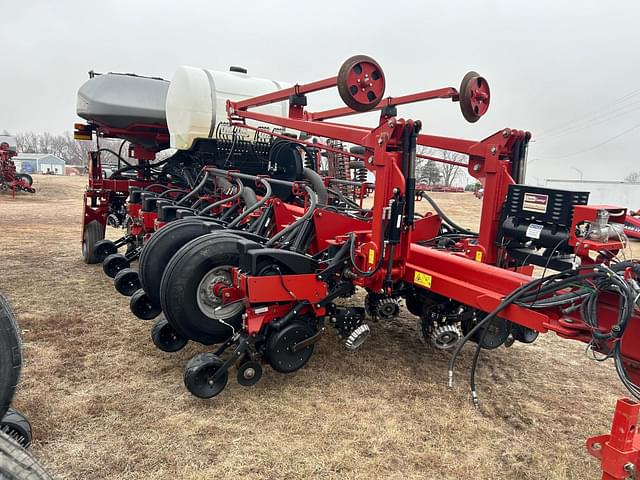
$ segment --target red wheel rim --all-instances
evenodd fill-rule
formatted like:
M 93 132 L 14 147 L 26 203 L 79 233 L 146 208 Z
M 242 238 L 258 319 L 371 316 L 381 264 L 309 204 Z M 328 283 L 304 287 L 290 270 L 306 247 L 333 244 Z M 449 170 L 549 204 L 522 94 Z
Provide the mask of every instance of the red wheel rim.
M 472 77 L 468 83 L 465 93 L 465 98 L 468 102 L 471 110 L 475 116 L 480 117 L 486 113 L 489 106 L 490 96 L 490 92 L 488 84 L 483 77 Z
M 366 61 L 362 61 L 353 65 L 349 70 L 347 74 L 347 83 L 350 95 L 357 102 L 363 105 L 373 104 L 380 99 L 384 93 L 385 85 L 384 78 L 378 66 Z

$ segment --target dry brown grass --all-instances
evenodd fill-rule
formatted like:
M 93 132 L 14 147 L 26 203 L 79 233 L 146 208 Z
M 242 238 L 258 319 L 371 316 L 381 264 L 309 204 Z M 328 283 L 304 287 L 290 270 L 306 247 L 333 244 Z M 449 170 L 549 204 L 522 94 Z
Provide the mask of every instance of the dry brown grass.
M 602 365 L 586 360 L 582 345 L 547 335 L 532 346 L 521 345 L 484 353 L 479 373 L 482 405 L 478 412 L 471 408 L 466 380 L 472 349 L 467 349 L 459 362 L 455 389 L 446 388 L 446 354 L 434 351 L 416 339 L 413 317 L 405 313 L 399 321 L 374 324 L 372 337 L 359 352 L 348 354 L 331 334 L 321 342 L 307 367 L 287 377 L 267 369 L 259 385 L 247 390 L 231 380 L 225 392 L 213 401 L 201 401 L 189 395 L 181 383 L 185 361 L 205 347 L 193 345 L 174 355 L 156 351 L 149 339 L 150 324 L 135 319 L 99 266 L 86 266 L 80 258 L 80 221 L 83 178 L 36 177 L 37 195 L 0 196 L 0 284 L 16 310 L 23 332 L 25 359 L 22 384 L 14 404 L 29 416 L 35 429 L 35 451 L 58 477 L 69 479 L 191 479 L 214 478 L 290 479 L 299 478 L 570 479 L 599 478 L 598 464 L 588 456 L 583 446 L 586 436 L 607 432 L 616 398 L 624 394 L 611 364 Z M 469 227 L 476 227 L 480 202 L 468 194 L 435 194 L 452 217 Z

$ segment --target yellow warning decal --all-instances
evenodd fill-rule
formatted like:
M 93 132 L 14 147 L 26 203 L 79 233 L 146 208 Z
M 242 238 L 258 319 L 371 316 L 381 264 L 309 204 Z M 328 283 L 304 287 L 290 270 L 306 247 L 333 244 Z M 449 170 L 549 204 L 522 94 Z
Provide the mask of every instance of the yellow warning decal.
M 414 283 L 421 286 L 428 288 L 431 288 L 432 282 L 432 276 L 422 272 L 416 271 L 414 273 Z
M 478 250 L 475 254 L 475 260 L 478 262 L 482 262 L 483 256 L 483 255 L 482 251 Z
M 372 249 L 369 250 L 368 258 L 368 262 L 370 265 L 374 265 L 375 263 L 375 251 Z

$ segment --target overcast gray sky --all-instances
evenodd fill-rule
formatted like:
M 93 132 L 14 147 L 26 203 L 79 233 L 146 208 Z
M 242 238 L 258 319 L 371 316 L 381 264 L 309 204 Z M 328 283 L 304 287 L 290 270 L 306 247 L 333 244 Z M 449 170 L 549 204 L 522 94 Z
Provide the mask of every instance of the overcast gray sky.
M 490 112 L 473 126 L 464 122 L 457 105 L 446 101 L 430 102 L 400 108 L 399 115 L 423 120 L 425 132 L 470 138 L 482 138 L 505 126 L 532 131 L 535 141 L 529 150 L 530 179 L 578 177 L 581 170 L 585 179 L 620 179 L 640 165 L 640 1 L 445 1 L 441 2 L 377 1 L 216 1 L 104 0 L 98 2 L 54 0 L 0 0 L 2 23 L 0 30 L 0 128 L 12 133 L 30 131 L 60 133 L 73 128 L 77 88 L 87 79 L 87 70 L 127 72 L 171 78 L 176 66 L 191 65 L 225 71 L 231 64 L 246 66 L 252 75 L 292 82 L 304 82 L 335 75 L 342 61 L 354 54 L 365 53 L 379 61 L 387 77 L 387 94 L 396 95 L 445 86 L 457 86 L 465 72 L 474 69 L 488 79 L 492 93 Z M 336 95 L 309 100 L 311 110 L 340 105 Z

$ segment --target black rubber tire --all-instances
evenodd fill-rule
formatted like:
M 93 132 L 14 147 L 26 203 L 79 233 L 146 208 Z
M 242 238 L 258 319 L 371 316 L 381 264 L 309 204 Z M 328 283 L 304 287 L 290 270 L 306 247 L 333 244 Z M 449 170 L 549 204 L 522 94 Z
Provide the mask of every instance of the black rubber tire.
M 130 305 L 130 309 L 136 317 L 142 320 L 151 320 L 158 316 L 161 312 L 161 308 L 152 304 L 149 300 L 148 297 L 143 289 L 139 289 L 131 296 Z
M 112 254 L 105 258 L 102 266 L 105 274 L 111 278 L 115 278 L 118 273 L 123 270 L 130 267 L 130 263 L 128 259 L 123 255 L 115 253 L 117 254 Z
M 30 188 L 33 184 L 33 179 L 31 176 L 31 175 L 24 173 L 19 173 L 21 174 L 16 174 L 16 178 L 21 179 L 23 179 L 28 185 Z
M 141 286 L 145 291 L 153 304 L 160 306 L 160 285 L 164 270 L 175 253 L 187 243 L 196 238 L 211 233 L 212 223 L 200 218 L 188 218 L 190 219 L 179 220 L 169 223 L 153 234 L 143 248 L 139 260 L 138 269 Z
M 1 431 L 12 438 L 21 446 L 25 448 L 30 447 L 33 439 L 32 432 L 32 428 L 30 423 L 26 417 L 18 411 L 10 408 L 0 421 L 0 431 Z
M 186 346 L 189 340 L 183 337 L 167 322 L 165 318 L 159 318 L 154 324 L 150 332 L 153 343 L 160 350 L 169 353 L 177 352 Z
M 0 419 L 5 415 L 11 403 L 19 380 L 22 360 L 21 349 L 21 342 L 16 318 L 5 296 L 0 291 Z
M 119 271 L 114 278 L 114 286 L 117 291 L 121 294 L 125 296 L 132 296 L 135 292 L 141 288 L 138 272 L 130 268 L 126 268 Z
M 52 478 L 44 468 L 30 452 L 21 446 L 8 436 L 0 432 L 0 479 L 15 480 L 51 480 Z
M 94 256 L 98 262 L 104 262 L 107 257 L 114 254 L 117 254 L 118 250 L 113 241 L 103 238 L 95 243 L 93 248 L 93 252 Z
M 100 222 L 93 220 L 86 225 L 83 232 L 82 253 L 85 263 L 90 264 L 100 263 L 102 260 L 97 257 L 94 250 L 96 243 L 103 239 L 105 234 L 105 229 Z
M 190 360 L 187 364 L 184 375 L 184 382 L 187 389 L 191 394 L 199 398 L 206 399 L 212 398 L 223 391 L 228 381 L 228 371 L 224 372 L 220 378 L 212 385 L 206 381 L 206 377 L 215 373 L 218 368 L 224 363 L 216 354 L 205 352 L 197 355 Z
M 162 277 L 160 292 L 162 310 L 168 322 L 181 334 L 187 338 L 205 344 L 222 343 L 234 333 L 231 327 L 236 330 L 241 329 L 243 308 L 239 307 L 237 313 L 223 318 L 225 324 L 208 316 L 198 307 L 198 288 L 202 279 L 214 268 L 222 266 L 239 266 L 239 256 L 237 246 L 238 236 L 224 231 L 217 231 L 195 239 L 183 246 L 172 258 L 166 268 Z

